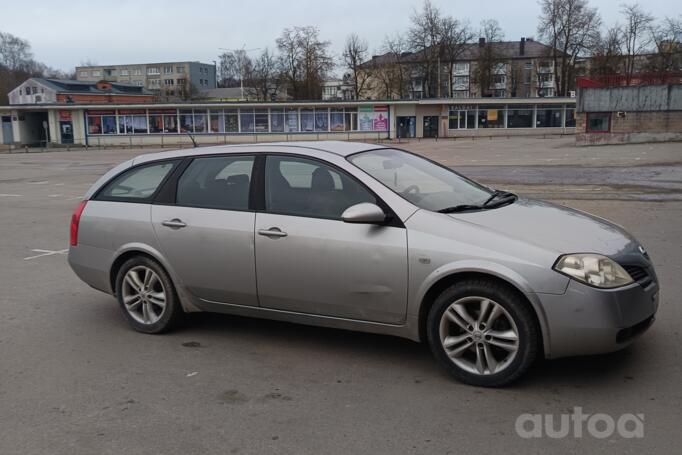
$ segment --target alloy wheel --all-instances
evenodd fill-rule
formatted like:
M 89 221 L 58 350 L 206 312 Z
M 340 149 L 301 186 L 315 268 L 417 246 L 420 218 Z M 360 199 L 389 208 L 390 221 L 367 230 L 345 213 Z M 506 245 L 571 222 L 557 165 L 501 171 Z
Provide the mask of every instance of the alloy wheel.
M 499 373 L 504 370 L 512 363 L 519 349 L 519 333 L 516 325 L 510 314 L 499 304 L 489 298 L 472 296 L 462 298 L 449 305 L 441 317 L 439 329 L 440 341 L 445 352 L 453 363 L 467 372 L 480 375 L 489 375 Z
M 139 265 L 132 268 L 125 274 L 122 285 L 122 298 L 124 306 L 129 315 L 138 322 L 142 324 L 149 325 L 156 323 L 162 316 L 166 308 L 166 291 L 160 278 L 151 268 Z

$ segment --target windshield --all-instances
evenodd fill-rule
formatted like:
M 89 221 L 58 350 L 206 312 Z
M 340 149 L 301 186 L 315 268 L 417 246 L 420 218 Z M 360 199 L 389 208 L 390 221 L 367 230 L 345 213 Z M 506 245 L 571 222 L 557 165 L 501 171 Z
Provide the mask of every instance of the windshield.
M 433 211 L 440 211 L 449 207 L 464 206 L 481 206 L 493 195 L 491 191 L 481 185 L 467 179 L 444 167 L 438 165 L 418 156 L 395 149 L 379 149 L 356 154 L 349 157 L 350 162 L 364 171 L 413 204 L 421 208 Z

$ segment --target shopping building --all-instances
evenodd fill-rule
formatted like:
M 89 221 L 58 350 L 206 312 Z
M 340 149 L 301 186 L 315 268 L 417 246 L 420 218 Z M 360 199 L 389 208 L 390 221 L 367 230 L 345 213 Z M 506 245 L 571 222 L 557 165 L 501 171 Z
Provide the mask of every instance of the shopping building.
M 571 134 L 575 131 L 575 99 L 565 98 L 441 99 L 384 101 L 251 102 L 77 105 L 18 105 L 1 108 L 3 143 L 15 145 L 78 144 L 86 146 L 180 146 L 198 144 L 299 140 L 362 140 L 373 141 L 401 138 L 451 138 L 477 136 Z

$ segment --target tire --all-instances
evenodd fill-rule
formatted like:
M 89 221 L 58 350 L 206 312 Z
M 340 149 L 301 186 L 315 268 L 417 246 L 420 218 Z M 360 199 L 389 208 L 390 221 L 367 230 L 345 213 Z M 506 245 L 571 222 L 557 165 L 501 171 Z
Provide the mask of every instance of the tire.
M 123 263 L 117 274 L 115 286 L 117 299 L 125 318 L 136 331 L 149 334 L 158 334 L 170 330 L 178 324 L 184 315 L 176 291 L 168 274 L 156 261 L 144 256 L 136 256 Z
M 467 279 L 452 285 L 439 294 L 428 313 L 426 327 L 429 346 L 438 363 L 462 383 L 486 387 L 496 387 L 509 384 L 524 375 L 534 361 L 539 351 L 540 333 L 534 313 L 526 301 L 507 285 L 491 279 Z

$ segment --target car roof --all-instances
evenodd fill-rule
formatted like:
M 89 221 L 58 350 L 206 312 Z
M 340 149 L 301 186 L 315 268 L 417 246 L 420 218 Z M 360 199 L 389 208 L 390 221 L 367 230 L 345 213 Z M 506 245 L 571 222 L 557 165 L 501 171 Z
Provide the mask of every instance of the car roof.
M 265 151 L 271 151 L 278 148 L 286 149 L 287 152 L 310 156 L 314 156 L 317 152 L 321 151 L 330 153 L 345 157 L 355 153 L 382 148 L 387 148 L 382 145 L 356 142 L 336 141 L 294 141 L 290 142 L 271 142 L 247 144 L 224 145 L 175 150 L 141 155 L 133 159 L 133 165 L 145 162 L 165 159 L 198 155 L 239 153 L 250 152 L 255 148 L 261 148 Z

